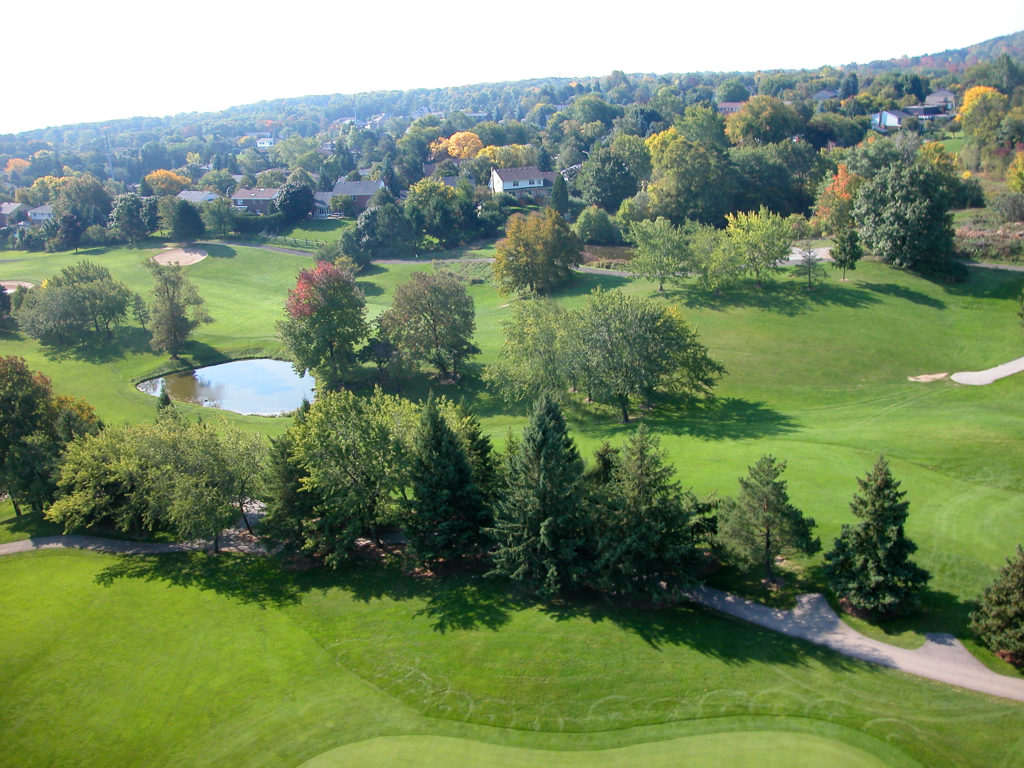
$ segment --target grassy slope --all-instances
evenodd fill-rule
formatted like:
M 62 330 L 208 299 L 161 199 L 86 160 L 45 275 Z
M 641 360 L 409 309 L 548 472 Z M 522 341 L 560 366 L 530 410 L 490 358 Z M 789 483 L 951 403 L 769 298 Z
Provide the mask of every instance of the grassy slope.
M 520 750 L 555 750 L 555 765 L 603 765 L 615 755 L 572 752 L 630 747 L 617 758 L 687 757 L 691 748 L 708 764 L 741 765 L 745 750 L 775 745 L 795 766 L 831 756 L 844 765 L 1014 765 L 1024 757 L 1019 736 L 1020 706 L 863 664 L 729 620 L 693 611 L 644 612 L 583 605 L 564 610 L 524 602 L 488 582 L 456 580 L 439 587 L 368 565 L 335 575 L 282 573 L 271 563 L 231 557 L 118 558 L 88 553 L 47 552 L 0 559 L 0 580 L 17 588 L 0 591 L 0 615 L 6 617 L 0 664 L 9 674 L 0 706 L 7 753 L 26 765 L 295 765 L 345 745 L 374 764 L 399 761 L 409 740 L 379 737 L 412 736 L 427 750 L 442 736 L 483 744 L 438 746 L 452 756 L 477 756 L 481 765 L 505 765 L 511 747 L 519 763 L 530 757 Z M 317 765 L 348 765 L 344 751 Z
M 922 614 L 887 629 L 858 627 L 907 646 L 919 641 L 921 631 L 964 631 L 969 601 L 990 579 L 1024 531 L 1024 403 L 1021 376 L 980 388 L 907 382 L 907 375 L 984 368 L 1021 355 L 1021 336 L 1014 308 L 1023 278 L 1014 274 L 974 272 L 967 286 L 941 286 L 874 264 L 865 264 L 844 284 L 831 272 L 826 284 L 809 293 L 783 276 L 773 290 L 716 298 L 689 289 L 659 294 L 648 283 L 584 274 L 560 299 L 575 306 L 595 284 L 679 303 L 729 372 L 712 407 L 693 410 L 667 404 L 644 417 L 660 436 L 683 481 L 702 493 L 733 494 L 736 478 L 765 451 L 789 460 L 787 476 L 794 502 L 816 518 L 826 547 L 846 521 L 855 480 L 884 451 L 912 501 L 909 534 L 920 545 L 918 560 L 936 575 Z M 1021 756 L 1012 725 L 999 726 L 1004 711 L 1020 714 L 1018 707 L 964 694 L 897 676 L 819 655 L 752 628 L 698 615 L 675 614 L 620 618 L 550 614 L 458 588 L 444 599 L 456 616 L 471 616 L 470 628 L 438 631 L 436 598 L 404 586 L 360 587 L 376 576 L 354 574 L 346 584 L 305 592 L 299 605 L 281 609 L 321 649 L 345 638 L 334 659 L 421 713 L 456 720 L 549 730 L 618 728 L 679 721 L 705 723 L 710 711 L 692 706 L 701 691 L 730 691 L 717 715 L 819 715 L 829 707 L 799 705 L 837 698 L 860 713 L 829 718 L 871 735 L 896 712 L 893 729 L 913 735 L 881 734 L 928 764 L 952 763 L 957 752 L 1008 765 Z M 242 355 L 281 353 L 272 333 L 286 291 L 307 259 L 219 245 L 211 258 L 189 269 L 218 322 L 199 330 L 188 354 L 202 363 Z M 0 338 L 4 353 L 20 353 L 53 378 L 56 390 L 89 398 L 106 420 L 151 418 L 153 400 L 132 390 L 131 382 L 163 369 L 167 363 L 134 341 L 132 351 L 59 357 L 26 339 Z M 39 696 L 41 685 L 66 686 L 77 661 L 42 655 L 35 659 L 8 654 L 37 646 L 46 626 L 60 626 L 82 602 L 71 600 L 37 611 L 44 622 L 0 643 L 4 667 L 20 670 L 12 701 L 35 702 L 20 741 L 41 750 L 43 724 L 62 706 Z M 82 255 L 38 255 L 0 264 L 0 278 L 41 280 L 75 257 L 103 263 L 135 290 L 145 291 L 149 280 L 134 251 Z M 410 732 L 392 722 L 405 710 L 388 699 L 369 726 L 317 735 L 303 754 L 288 754 L 290 763 L 359 739 Z M 484 284 L 470 287 L 476 301 L 480 363 L 495 359 L 509 302 Z M 604 440 L 623 441 L 633 428 L 616 424 L 610 411 L 570 404 L 569 413 L 579 446 L 588 454 Z M 371 269 L 362 278 L 372 315 L 384 310 L 396 285 L 425 263 Z M 503 406 L 470 381 L 465 387 L 495 438 L 523 423 L 524 408 Z M 247 693 L 264 708 L 316 699 L 318 688 L 304 682 L 285 693 L 274 687 Z M 170 666 L 198 692 L 220 691 L 181 659 Z M 221 669 L 220 647 L 187 645 L 204 671 Z M 268 432 L 282 430 L 288 419 L 231 418 Z M 128 633 L 83 628 L 71 634 L 97 633 L 95 642 L 126 643 Z M 755 594 L 758 587 L 742 574 L 721 574 L 725 584 Z M 796 563 L 810 587 L 819 582 L 815 559 Z M 469 738 L 514 743 L 507 731 L 487 737 L 467 726 Z M 123 692 L 99 687 L 111 701 L 98 707 L 124 707 Z M 37 555 L 41 579 L 52 577 L 56 562 Z M 8 583 L 23 584 L 22 572 L 0 563 Z M 240 603 L 236 596 L 220 609 L 230 624 Z M 189 590 L 182 590 L 178 618 L 190 616 Z M 209 619 L 189 618 L 189 625 L 202 637 Z M 947 731 L 941 723 L 955 708 L 966 707 Z M 12 618 L 36 608 L 6 604 Z M 86 599 L 106 603 L 114 593 L 112 588 Z M 165 644 L 177 654 L 182 640 L 171 633 Z M 317 725 L 281 725 L 278 735 Z M 216 716 L 201 714 L 198 721 L 220 728 Z M 260 663 L 286 664 L 276 651 Z M 426 393 L 427 381 L 410 386 L 413 395 Z M 555 737 L 542 748 L 566 748 Z M 680 736 L 668 726 L 658 739 Z M 986 664 L 1008 670 L 983 652 Z

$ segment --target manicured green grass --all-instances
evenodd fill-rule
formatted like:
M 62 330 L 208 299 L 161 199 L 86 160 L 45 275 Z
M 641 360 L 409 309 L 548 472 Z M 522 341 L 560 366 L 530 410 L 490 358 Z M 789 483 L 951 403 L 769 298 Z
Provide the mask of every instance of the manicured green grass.
M 185 559 L 123 561 L 95 555 L 42 553 L 0 560 L 2 636 L 0 664 L 14 682 L 0 699 L 0 724 L 33 765 L 72 763 L 68 749 L 84 740 L 93 764 L 297 764 L 321 754 L 323 761 L 400 762 L 410 746 L 397 736 L 460 738 L 486 746 L 421 742 L 418 749 L 444 756 L 466 749 L 483 764 L 533 760 L 538 749 L 556 761 L 607 762 L 616 756 L 578 751 L 630 747 L 620 759 L 656 763 L 639 745 L 683 740 L 657 750 L 703 749 L 687 739 L 724 730 L 776 734 L 782 755 L 794 723 L 891 765 L 908 755 L 923 765 L 1013 765 L 1023 761 L 1019 706 L 853 662 L 755 628 L 687 609 L 651 613 L 591 605 L 539 607 L 494 584 L 467 579 L 436 587 L 364 564 L 340 575 L 279 573 L 271 565 Z M 752 285 L 718 297 L 688 286 L 659 293 L 651 283 L 586 273 L 557 295 L 566 306 L 578 306 L 596 285 L 678 305 L 728 371 L 710 404 L 664 402 L 641 416 L 660 438 L 683 483 L 701 494 L 733 495 L 738 477 L 765 452 L 786 460 L 791 499 L 816 520 L 825 549 L 850 517 L 848 501 L 880 452 L 886 455 L 911 504 L 908 532 L 920 547 L 916 557 L 934 576 L 919 613 L 884 627 L 850 621 L 861 631 L 912 648 L 929 631 L 954 631 L 993 669 L 1017 674 L 966 638 L 970 605 L 1024 536 L 1024 376 L 1010 377 L 987 387 L 909 382 L 907 376 L 987 368 L 1024 354 L 1017 305 L 1024 275 L 973 270 L 968 284 L 945 286 L 868 261 L 842 282 L 834 269 L 812 292 L 783 274 L 762 290 Z M 224 245 L 209 247 L 211 257 L 188 269 L 218 322 L 200 329 L 186 353 L 195 362 L 282 354 L 273 327 L 305 258 Z M 20 354 L 53 379 L 56 391 L 88 398 L 107 422 L 153 418 L 154 400 L 133 390 L 134 381 L 167 370 L 170 361 L 149 351 L 142 330 L 129 327 L 102 349 L 54 351 L 11 332 L 0 338 L 3 354 Z M 476 303 L 478 358 L 460 387 L 442 387 L 425 375 L 406 384 L 404 394 L 421 398 L 429 390 L 470 399 L 496 442 L 525 422 L 526 405 L 506 405 L 486 391 L 477 376 L 498 354 L 512 301 L 484 282 L 468 287 Z M 120 249 L 79 254 L 4 254 L 0 278 L 39 281 L 81 257 L 98 261 L 140 293 L 150 285 L 138 251 Z M 727 568 L 711 577 L 714 583 L 784 606 L 798 590 L 822 588 L 819 555 L 790 563 L 787 591 L 769 595 L 754 574 Z M 613 410 L 570 398 L 566 407 L 575 439 L 587 457 L 605 440 L 621 444 L 636 426 L 618 424 Z M 368 268 L 360 276 L 372 317 L 387 308 L 397 285 L 433 265 L 428 260 Z M 271 434 L 284 430 L 290 420 L 228 417 Z M 11 524 L 9 506 L 0 507 L 0 539 L 31 535 Z M 113 723 L 113 735 L 100 740 L 101 723 Z M 710 752 L 725 766 L 732 752 Z M 733 740 L 758 745 L 759 735 Z
M 302 768 L 333 768 L 352 765 L 403 766 L 414 764 L 423 768 L 447 768 L 452 765 L 501 766 L 529 768 L 540 765 L 562 768 L 599 765 L 611 768 L 643 765 L 649 768 L 673 768 L 680 765 L 731 768 L 742 766 L 762 768 L 816 768 L 823 765 L 840 764 L 849 768 L 876 766 L 883 768 L 894 763 L 857 749 L 851 745 L 822 738 L 815 734 L 772 731 L 739 731 L 703 735 L 603 750 L 558 751 L 508 747 L 463 739 L 431 736 L 402 736 L 371 739 L 335 749 L 303 764 Z
M 344 230 L 355 225 L 355 219 L 324 219 L 322 220 L 306 220 L 281 233 L 282 236 L 310 241 L 311 247 L 315 247 L 315 241 L 332 242 L 336 241 Z
M 313 765 L 398 764 L 418 742 L 424 765 L 448 756 L 453 764 L 512 765 L 549 755 L 553 765 L 658 764 L 693 753 L 696 764 L 749 765 L 750 751 L 775 746 L 788 764 L 887 765 L 1014 765 L 1024 758 L 1020 732 L 1021 705 L 960 690 L 859 662 L 728 619 L 685 608 L 657 611 L 612 608 L 601 603 L 540 606 L 489 580 L 458 577 L 439 585 L 365 562 L 336 574 L 283 572 L 271 561 L 202 555 L 125 558 L 89 553 L 52 551 L 0 558 L 0 614 L 5 618 L 0 653 L 6 683 L 0 706 L 6 753 L 21 765 L 297 765 L 320 756 Z

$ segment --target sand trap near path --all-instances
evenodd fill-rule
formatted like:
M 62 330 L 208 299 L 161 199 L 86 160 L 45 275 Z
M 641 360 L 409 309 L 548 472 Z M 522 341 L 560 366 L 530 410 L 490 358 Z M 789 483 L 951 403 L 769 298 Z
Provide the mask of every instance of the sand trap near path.
M 914 382 L 930 382 L 944 379 L 950 375 L 946 372 L 943 373 L 927 374 L 916 376 L 912 376 L 908 377 L 908 380 Z
M 7 293 L 13 293 L 19 286 L 23 286 L 27 288 L 34 288 L 34 283 L 25 281 L 0 281 L 0 285 Z
M 194 264 L 208 257 L 207 251 L 200 248 L 192 247 L 187 247 L 168 250 L 156 255 L 152 257 L 155 262 L 164 265 L 170 265 L 175 264 L 185 266 Z
M 1024 371 L 1024 356 L 998 366 L 981 371 L 958 372 L 951 375 L 952 380 L 960 384 L 976 386 L 988 385 L 1002 378 Z

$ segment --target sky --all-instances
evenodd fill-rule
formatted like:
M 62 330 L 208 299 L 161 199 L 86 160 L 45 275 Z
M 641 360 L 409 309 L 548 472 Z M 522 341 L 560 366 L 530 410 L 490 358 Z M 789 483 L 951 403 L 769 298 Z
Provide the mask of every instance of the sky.
M 613 71 L 654 73 L 814 68 L 952 50 L 1024 29 L 1024 3 L 1019 0 L 937 0 L 927 3 L 829 3 L 807 0 L 699 2 L 651 0 L 645 3 L 516 0 L 509 3 L 366 2 L 289 3 L 278 0 L 179 0 L 161 4 L 121 0 L 53 0 L 45 4 L 23 4 L 17 12 L 33 18 L 5 32 L 2 45 L 9 86 L 0 104 L 0 134 L 71 123 L 216 110 L 280 97 L 448 86 L 552 76 L 577 77 L 606 75 Z

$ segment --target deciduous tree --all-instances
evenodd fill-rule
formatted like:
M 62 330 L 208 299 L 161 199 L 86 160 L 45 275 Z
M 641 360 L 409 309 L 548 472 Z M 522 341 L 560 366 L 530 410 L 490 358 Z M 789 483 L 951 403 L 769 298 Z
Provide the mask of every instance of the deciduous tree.
M 190 180 L 186 177 L 169 170 L 163 169 L 158 169 L 151 172 L 144 177 L 145 181 L 153 191 L 153 194 L 159 197 L 176 195 L 183 190 L 189 188 Z
M 362 291 L 356 283 L 352 263 L 338 265 L 320 261 L 312 270 L 301 270 L 294 289 L 290 290 L 286 304 L 287 318 L 277 324 L 278 334 L 289 351 L 297 372 L 311 371 L 317 380 L 318 389 L 324 391 L 341 387 L 356 361 L 356 346 L 366 336 L 365 301 Z
M 506 226 L 506 237 L 498 244 L 493 269 L 499 289 L 503 294 L 526 290 L 532 292 L 547 292 L 567 281 L 573 269 L 581 263 L 582 255 L 581 245 L 560 214 L 551 208 L 546 208 L 543 214 L 531 214 L 528 218 L 518 214 L 511 217 Z
M 151 314 L 151 345 L 154 350 L 165 352 L 176 358 L 193 330 L 201 324 L 213 322 L 205 307 L 205 303 L 195 286 L 185 275 L 181 265 L 161 265 L 150 260 L 145 263 L 155 279 L 151 293 L 154 297 Z
M 662 291 L 666 281 L 677 281 L 685 278 L 689 269 L 690 255 L 686 233 L 682 230 L 673 226 L 667 219 L 660 217 L 653 221 L 644 220 L 633 223 L 627 232 L 626 239 L 633 245 L 635 254 L 629 263 L 629 270 L 634 274 L 658 283 L 658 290 Z
M 128 193 L 117 196 L 114 200 L 109 219 L 109 227 L 116 230 L 129 240 L 131 247 L 135 247 L 137 241 L 149 234 L 149 230 L 143 214 L 143 204 L 141 199 L 137 194 Z
M 392 305 L 381 317 L 381 327 L 390 339 L 413 360 L 425 362 L 437 367 L 442 379 L 458 378 L 466 360 L 480 351 L 472 342 L 475 325 L 475 311 L 473 301 L 461 279 L 451 271 L 442 270 L 434 272 L 415 272 L 410 281 L 400 285 L 396 290 Z

